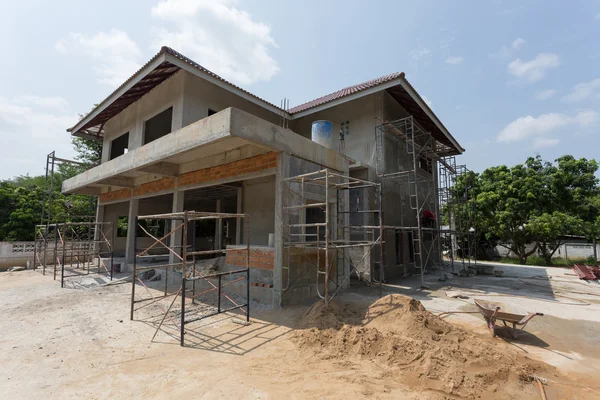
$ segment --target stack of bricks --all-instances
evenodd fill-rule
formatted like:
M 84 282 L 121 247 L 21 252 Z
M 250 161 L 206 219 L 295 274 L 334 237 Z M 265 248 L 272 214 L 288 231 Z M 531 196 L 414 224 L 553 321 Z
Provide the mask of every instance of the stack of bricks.
M 270 250 L 254 249 L 251 248 L 249 252 L 250 262 L 250 268 L 273 270 L 274 268 L 274 251 Z M 246 256 L 246 249 L 242 249 L 238 250 L 231 250 L 227 252 L 226 259 L 226 264 L 234 266 L 246 267 L 247 263 Z

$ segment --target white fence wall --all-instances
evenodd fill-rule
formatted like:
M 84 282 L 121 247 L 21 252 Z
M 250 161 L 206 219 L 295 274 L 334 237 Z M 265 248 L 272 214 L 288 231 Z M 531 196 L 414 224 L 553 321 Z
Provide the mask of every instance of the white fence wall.
M 13 266 L 26 266 L 27 261 L 33 261 L 35 242 L 31 241 L 32 242 L 0 242 L 0 270 L 6 269 Z
M 581 259 L 590 257 L 594 255 L 592 243 L 576 242 L 574 243 L 566 243 L 560 246 L 553 256 L 553 258 L 558 258 Z M 516 257 L 516 255 L 506 248 L 501 246 L 497 246 L 496 250 L 501 257 Z M 597 253 L 600 258 L 600 244 L 597 244 Z M 533 243 L 528 246 L 528 250 L 533 248 Z M 539 251 L 533 255 L 541 255 Z

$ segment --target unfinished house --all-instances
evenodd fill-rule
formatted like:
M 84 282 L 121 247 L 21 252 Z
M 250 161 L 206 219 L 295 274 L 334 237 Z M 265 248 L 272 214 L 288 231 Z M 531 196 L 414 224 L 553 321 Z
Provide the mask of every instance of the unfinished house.
M 275 305 L 329 296 L 348 286 L 351 277 L 378 282 L 417 273 L 441 263 L 443 242 L 440 238 L 440 196 L 445 189 L 438 186 L 448 174 L 457 174 L 453 157 L 464 151 L 402 74 L 396 73 L 344 89 L 293 108 L 278 107 L 229 82 L 172 49 L 164 47 L 150 61 L 69 130 L 72 135 L 103 142 L 102 163 L 64 182 L 62 192 L 98 195 L 97 220 L 118 227 L 114 243 L 115 256 L 123 257 L 124 268 L 134 262 L 137 250 L 152 241 L 135 225 L 136 217 L 188 211 L 217 213 L 246 214 L 249 219 L 232 217 L 186 222 L 195 226 L 167 235 L 173 221 L 145 220 L 143 228 L 158 237 L 163 231 L 172 245 L 180 242 L 185 231 L 187 249 L 193 243 L 193 251 L 243 248 L 249 244 L 251 298 Z M 234 268 L 240 262 L 234 251 L 227 252 L 220 269 Z M 158 246 L 150 254 L 177 262 L 175 253 Z M 323 125 L 327 131 L 323 140 L 311 140 L 319 131 Z M 250 222 L 249 234 L 243 226 Z

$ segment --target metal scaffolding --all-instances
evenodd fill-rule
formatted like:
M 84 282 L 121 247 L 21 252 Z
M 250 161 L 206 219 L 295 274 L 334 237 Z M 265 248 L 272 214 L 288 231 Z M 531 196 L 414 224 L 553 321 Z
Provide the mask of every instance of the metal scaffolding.
M 386 224 L 385 213 L 380 216 L 385 230 L 394 230 L 396 234 L 407 235 L 410 258 L 414 269 L 419 272 L 423 284 L 425 271 L 430 266 L 440 270 L 440 279 L 444 279 L 443 270 L 444 255 L 449 243 L 452 266 L 460 243 L 460 253 L 464 264 L 466 259 L 469 264 L 476 254 L 471 251 L 474 239 L 472 231 L 475 227 L 475 213 L 459 211 L 461 204 L 465 205 L 470 195 L 468 189 L 458 193 L 454 188 L 457 178 L 468 171 L 464 165 L 457 166 L 453 155 L 453 148 L 437 140 L 417 123 L 412 115 L 395 121 L 380 121 L 375 130 L 376 140 L 376 169 L 381 185 L 382 197 L 391 192 L 401 195 L 402 200 L 395 211 L 399 213 L 400 221 L 398 225 Z M 448 220 L 448 228 L 442 228 L 441 222 Z
M 61 282 L 61 287 L 64 287 L 65 279 L 73 277 L 79 277 L 93 273 L 106 275 L 113 279 L 113 247 L 115 232 L 111 222 L 67 222 L 60 223 L 37 225 L 35 229 L 35 241 L 33 266 L 34 270 L 41 269 L 44 276 L 46 269 L 52 267 L 54 281 L 59 277 Z M 91 270 L 93 266 L 97 267 L 95 273 Z M 105 263 L 110 260 L 110 269 Z
M 285 178 L 283 182 L 283 250 L 282 285 L 283 297 L 293 289 L 302 286 L 316 287 L 316 295 L 327 303 L 344 287 L 353 272 L 360 278 L 368 273 L 369 278 L 372 282 L 377 273 L 379 283 L 383 282 L 383 269 L 378 267 L 376 272 L 370 258 L 373 247 L 378 246 L 382 258 L 382 225 L 372 223 L 364 224 L 364 217 L 370 214 L 374 220 L 381 220 L 377 217 L 381 212 L 381 201 L 380 184 L 351 177 L 329 169 L 321 169 L 317 171 Z M 368 201 L 361 200 L 361 193 L 369 190 L 377 209 L 370 209 Z M 363 253 L 358 260 L 350 254 L 351 249 L 362 249 Z M 357 201 L 351 205 L 348 199 L 350 192 L 354 192 L 352 197 Z M 353 216 L 360 220 L 356 225 L 350 224 L 356 220 Z
M 54 188 L 56 179 L 55 174 L 56 170 L 61 166 L 73 166 L 90 168 L 92 165 L 77 161 L 60 158 L 56 156 L 55 151 L 53 151 L 46 156 L 45 178 L 43 194 L 41 220 L 40 224 L 48 224 L 57 223 L 61 220 L 65 220 L 65 215 L 53 215 L 54 207 Z M 93 214 L 95 214 L 94 205 L 94 196 L 89 196 L 89 201 L 90 209 L 89 216 L 79 216 L 74 218 L 88 222 L 92 222 L 96 219 Z
M 134 312 L 153 304 L 161 310 L 162 317 L 156 329 L 154 336 L 160 331 L 166 319 L 170 320 L 177 329 L 181 346 L 185 345 L 186 325 L 208 317 L 239 309 L 244 313 L 248 323 L 250 315 L 250 244 L 226 248 L 207 250 L 196 250 L 196 222 L 206 220 L 221 220 L 229 218 L 242 219 L 244 223 L 248 244 L 250 236 L 250 219 L 249 214 L 219 213 L 185 211 L 174 213 L 136 216 L 134 226 L 138 228 L 148 237 L 152 239 L 151 244 L 143 248 L 138 248 L 138 234 L 134 235 L 135 258 L 133 264 L 131 279 L 132 283 L 130 309 L 130 319 L 134 320 Z M 205 273 L 197 270 L 197 260 L 203 257 L 222 255 L 230 252 L 244 253 L 246 266 L 235 270 Z M 158 270 L 165 271 L 160 278 L 165 280 L 161 295 L 155 295 L 151 287 L 144 282 L 145 278 L 139 275 Z M 242 281 L 246 282 L 245 301 L 240 304 L 234 300 L 233 295 L 228 295 L 222 288 Z M 154 234 L 141 222 L 150 220 L 171 222 L 171 229 L 162 236 Z M 157 258 L 157 254 L 150 254 L 153 249 L 164 249 L 174 262 L 170 262 L 139 266 L 144 260 Z M 202 307 L 203 300 L 210 294 L 217 293 L 216 307 Z M 136 296 L 136 287 L 139 283 L 144 288 L 147 297 Z M 172 268 L 172 281 L 176 281 L 174 289 L 169 290 L 169 272 Z M 197 282 L 207 285 L 208 289 L 197 289 Z M 227 307 L 221 306 L 223 297 L 232 305 Z M 180 298 L 180 309 L 175 310 L 177 298 Z M 172 298 L 168 306 L 161 301 L 168 298 Z M 136 308 L 140 302 L 144 304 Z

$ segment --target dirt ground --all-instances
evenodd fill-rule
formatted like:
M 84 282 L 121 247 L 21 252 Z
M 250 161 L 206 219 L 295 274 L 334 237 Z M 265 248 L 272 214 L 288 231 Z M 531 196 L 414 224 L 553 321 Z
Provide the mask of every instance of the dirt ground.
M 509 303 L 514 307 L 546 314 L 533 319 L 516 341 L 509 340 L 502 330 L 498 338 L 492 338 L 479 314 L 445 314 L 440 319 L 416 307 L 404 307 L 404 296 L 384 298 L 402 305 L 383 310 L 378 288 L 357 286 L 337 300 L 333 315 L 306 306 L 274 310 L 256 306 L 249 326 L 240 325 L 234 316 L 221 315 L 192 324 L 186 337 L 187 347 L 181 348 L 169 320 L 153 341 L 159 308 L 147 307 L 129 321 L 130 284 L 62 289 L 52 278 L 33 271 L 0 273 L 0 398 L 25 399 L 40 397 L 55 399 L 196 398 L 211 399 L 250 398 L 342 399 L 367 397 L 384 399 L 499 398 L 540 398 L 533 376 L 545 378 L 548 398 L 600 399 L 600 384 L 596 378 L 600 370 L 600 350 L 597 344 L 600 331 L 600 286 L 582 285 L 563 270 L 528 267 L 505 267 L 505 278 L 475 276 L 442 282 L 432 275 L 426 277 L 427 289 L 419 289 L 419 277 L 384 286 L 383 296 L 396 293 L 415 297 L 429 312 L 473 311 L 472 296 Z M 450 299 L 445 292 L 467 293 L 469 299 Z M 462 375 L 456 375 L 462 356 L 466 366 Z

